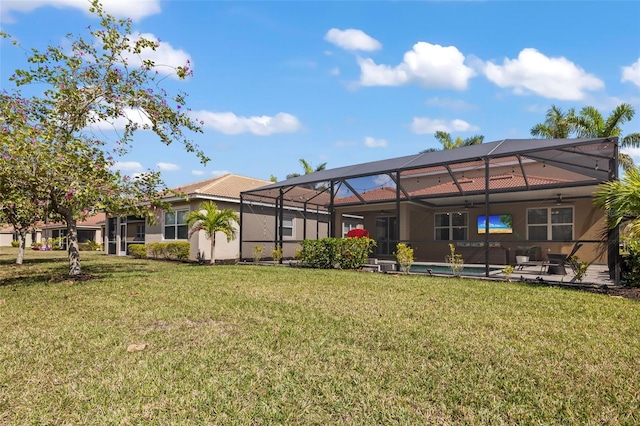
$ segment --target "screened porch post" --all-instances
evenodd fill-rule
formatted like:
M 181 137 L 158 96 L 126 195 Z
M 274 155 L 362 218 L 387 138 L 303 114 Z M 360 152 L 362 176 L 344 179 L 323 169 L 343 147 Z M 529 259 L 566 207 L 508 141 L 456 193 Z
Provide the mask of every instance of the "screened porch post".
M 489 264 L 489 201 L 489 186 L 490 182 L 489 175 L 490 177 L 489 168 L 489 159 L 487 156 L 485 159 L 485 240 L 484 244 L 485 252 L 485 276 L 489 278 L 489 271 L 490 273 Z
M 401 219 L 400 218 L 401 214 L 400 209 L 400 172 L 399 169 L 396 173 L 396 213 L 395 234 L 397 239 L 396 244 L 400 241 L 400 223 Z M 394 247 L 394 253 L 396 250 Z
M 620 276 L 621 270 L 619 248 L 620 244 L 619 231 L 619 225 L 614 228 L 609 230 L 608 237 L 608 262 L 610 279 L 614 280 L 615 285 L 620 285 Z M 613 180 L 619 180 L 619 175 L 618 171 L 619 165 L 618 159 L 619 151 L 618 142 L 616 139 L 614 146 L 614 152 L 612 162 L 612 168 L 610 176 Z
M 306 240 L 307 238 L 307 207 L 308 201 L 305 201 L 304 203 L 303 216 L 304 220 L 303 221 L 303 240 Z
M 330 186 L 330 191 L 329 218 L 329 236 L 335 238 L 336 238 L 335 231 L 335 223 L 334 225 L 335 217 L 334 205 L 335 193 L 335 185 L 332 179 Z
M 280 193 L 278 201 L 279 207 L 279 211 L 278 215 L 279 219 L 279 227 L 277 230 L 278 240 L 275 245 L 279 247 L 283 251 L 283 232 L 284 210 L 284 192 L 281 186 Z
M 239 217 L 240 222 L 239 225 L 239 239 L 240 243 L 239 252 L 239 260 L 242 261 L 243 234 L 243 204 L 244 200 L 242 192 L 240 195 Z

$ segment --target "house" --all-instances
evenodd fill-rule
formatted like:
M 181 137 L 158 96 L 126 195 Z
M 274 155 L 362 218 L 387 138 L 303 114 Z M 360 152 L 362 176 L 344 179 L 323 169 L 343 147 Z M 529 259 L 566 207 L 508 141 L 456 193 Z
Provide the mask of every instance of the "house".
M 5 225 L 0 225 L 0 247 L 10 247 L 13 241 L 18 241 L 17 235 L 12 225 L 8 224 L 3 224 Z M 27 234 L 26 239 L 26 247 L 30 246 L 32 242 L 36 242 L 39 241 L 39 230 L 37 230 Z
M 26 245 L 28 248 L 33 242 L 43 243 L 49 240 L 60 239 L 62 249 L 66 249 L 66 242 L 67 228 L 66 224 L 61 222 L 49 223 L 42 222 L 37 225 L 35 230 L 27 234 Z M 101 245 L 103 239 L 106 215 L 103 213 L 99 213 L 94 216 L 89 217 L 82 221 L 77 221 L 78 237 L 78 243 L 84 243 L 91 241 Z M 17 237 L 12 225 L 5 225 L 0 228 L 0 246 L 11 246 L 11 241 L 17 241 Z
M 90 241 L 102 245 L 106 219 L 106 213 L 99 213 L 77 222 L 78 243 L 86 243 Z M 41 233 L 42 242 L 50 240 L 59 240 L 63 250 L 67 248 L 66 242 L 67 230 L 67 224 L 60 222 L 50 223 L 41 224 L 39 228 Z
M 163 211 L 159 213 L 155 224 L 145 223 L 144 219 L 132 216 L 122 217 L 108 217 L 107 222 L 107 231 L 105 235 L 105 246 L 109 255 L 126 255 L 130 244 L 177 241 L 189 241 L 191 246 L 190 259 L 195 261 L 198 257 L 210 260 L 210 242 L 203 230 L 188 238 L 189 230 L 185 221 L 186 214 L 197 209 L 203 201 L 214 201 L 220 209 L 232 209 L 242 216 L 243 227 L 236 226 L 245 244 L 246 258 L 252 258 L 253 246 L 262 245 L 264 257 L 269 257 L 274 245 L 270 241 L 276 239 L 269 222 L 276 220 L 272 202 L 241 203 L 240 194 L 270 184 L 268 181 L 232 174 L 226 174 L 221 176 L 193 183 L 173 189 L 185 195 L 179 197 L 175 196 L 163 199 L 171 204 L 171 211 Z M 317 220 L 310 220 L 306 231 L 302 229 L 302 223 L 295 222 L 289 210 L 294 211 L 298 207 L 292 206 L 284 210 L 281 229 L 286 238 L 293 238 L 307 232 L 316 236 L 328 234 L 328 216 L 320 215 Z M 225 261 L 238 260 L 240 256 L 240 238 L 229 242 L 224 235 L 219 234 L 216 239 L 215 254 L 216 260 Z M 294 191 L 306 196 L 312 190 L 299 188 Z M 261 244 L 266 240 L 269 244 Z M 350 222 L 349 226 L 356 226 Z
M 576 254 L 583 261 L 608 264 L 610 274 L 614 275 L 618 269 L 617 230 L 610 232 L 603 252 L 601 234 L 606 231 L 604 211 L 593 206 L 592 193 L 600 183 L 618 178 L 618 138 L 596 138 L 592 139 L 509 139 L 450 150 L 437 151 L 320 171 L 244 192 L 242 200 L 270 199 L 276 215 L 282 215 L 282 209 L 304 205 L 304 210 L 328 217 L 329 235 L 339 237 L 346 215 L 361 217 L 365 227 L 377 241 L 376 257 L 392 259 L 396 244 L 402 241 L 414 248 L 417 260 L 428 262 L 444 262 L 452 243 L 467 263 L 485 264 L 488 276 L 490 263 L 500 265 L 513 264 L 516 252 L 526 250 L 545 258 L 548 253 L 569 254 L 577 243 L 582 246 Z M 293 252 L 299 245 L 299 240 L 282 238 L 266 243 L 282 245 L 285 252 Z M 316 189 L 303 196 L 296 192 L 302 187 Z M 271 234 L 279 236 L 281 231 L 273 227 Z M 303 221 L 306 213 L 297 216 Z M 277 224 L 274 219 L 266 222 Z

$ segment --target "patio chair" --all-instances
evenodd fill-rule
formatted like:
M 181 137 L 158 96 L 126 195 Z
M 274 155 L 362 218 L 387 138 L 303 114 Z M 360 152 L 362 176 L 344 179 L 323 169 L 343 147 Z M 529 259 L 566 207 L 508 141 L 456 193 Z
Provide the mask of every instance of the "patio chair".
M 576 263 L 575 265 L 571 263 L 573 257 L 578 250 L 582 247 L 583 243 L 576 243 L 570 253 L 566 255 L 565 254 L 549 253 L 547 255 L 547 262 L 542 262 L 541 273 L 544 267 L 548 267 L 547 273 L 550 274 L 561 275 L 565 275 L 567 274 L 565 266 L 569 265 L 575 273 Z

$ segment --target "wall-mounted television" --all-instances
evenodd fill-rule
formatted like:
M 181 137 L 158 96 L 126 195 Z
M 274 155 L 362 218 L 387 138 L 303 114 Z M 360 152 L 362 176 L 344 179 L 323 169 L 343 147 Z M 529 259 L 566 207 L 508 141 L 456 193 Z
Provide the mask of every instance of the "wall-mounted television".
M 500 215 L 489 215 L 489 234 L 509 234 L 513 233 L 512 222 L 512 216 L 509 214 L 504 214 Z M 477 219 L 478 234 L 484 234 L 486 229 L 486 221 L 484 215 L 479 215 Z

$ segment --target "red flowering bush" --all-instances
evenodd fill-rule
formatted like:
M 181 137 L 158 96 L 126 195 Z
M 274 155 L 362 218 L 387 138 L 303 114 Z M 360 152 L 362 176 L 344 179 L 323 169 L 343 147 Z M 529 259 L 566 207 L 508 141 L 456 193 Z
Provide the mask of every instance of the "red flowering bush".
M 346 236 L 348 238 L 369 238 L 370 236 L 369 232 L 365 229 L 357 228 L 358 229 L 353 229 L 349 230 Z

